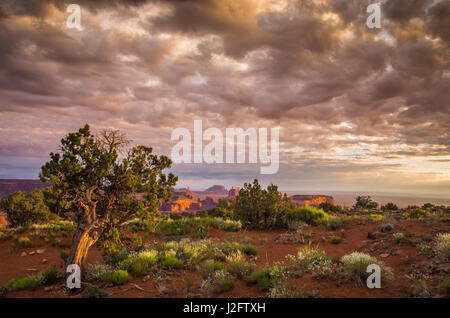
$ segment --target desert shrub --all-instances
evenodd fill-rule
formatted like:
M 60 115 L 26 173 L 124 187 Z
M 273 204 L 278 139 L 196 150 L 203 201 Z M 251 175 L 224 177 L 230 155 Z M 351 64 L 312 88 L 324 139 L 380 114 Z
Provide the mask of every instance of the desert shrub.
M 260 186 L 259 182 L 255 179 L 253 184 L 245 183 L 243 188 L 239 191 L 239 195 L 235 198 L 234 209 L 234 218 L 241 221 L 244 228 L 251 229 L 271 229 L 284 227 L 286 223 L 286 213 L 285 213 L 288 200 L 287 196 L 283 197 L 282 193 L 278 191 L 278 187 L 272 184 L 265 189 Z
M 405 275 L 408 280 L 408 284 L 402 286 L 403 291 L 408 297 L 417 298 L 426 298 L 430 297 L 430 292 L 427 287 L 426 280 L 423 276 L 419 274 L 420 275 Z
M 128 272 L 124 270 L 117 270 L 113 273 L 112 278 L 112 282 L 116 285 L 122 285 L 128 282 L 130 279 Z
M 215 262 L 214 260 L 206 260 L 204 263 L 199 266 L 199 271 L 198 269 L 200 276 L 204 279 L 208 279 L 215 271 L 222 270 L 224 267 L 223 263 L 219 262 Z
M 34 280 L 36 285 L 39 286 L 49 284 L 53 284 L 59 282 L 63 277 L 63 275 L 60 271 L 59 272 L 55 266 L 53 266 L 43 271 L 33 278 Z
M 335 230 L 341 227 L 343 222 L 342 221 L 341 217 L 331 216 L 327 219 L 326 224 L 328 229 L 329 228 L 331 230 Z
M 381 232 L 390 232 L 394 229 L 395 225 L 392 223 L 387 223 L 382 225 L 381 226 L 380 228 Z
M 295 285 L 292 281 L 286 278 L 282 277 L 276 282 L 275 282 L 273 287 L 269 291 L 269 297 L 272 298 L 309 298 L 314 295 L 310 292 L 306 292 L 300 288 Z
M 450 233 L 441 233 L 437 235 L 435 239 L 436 243 L 435 247 L 436 253 L 440 258 L 448 260 L 450 259 Z
M 264 268 L 258 271 L 253 272 L 249 277 L 248 281 L 251 283 L 256 283 L 261 291 L 266 291 L 273 287 L 274 285 L 283 274 L 285 272 L 285 268 L 281 266 L 274 266 L 270 267 Z
M 442 287 L 448 296 L 450 296 L 450 277 L 446 277 L 443 281 L 442 283 Z
M 213 220 L 212 218 L 211 226 L 223 230 L 223 231 L 234 232 L 240 231 L 242 228 L 242 224 L 240 220 L 236 220 L 238 221 L 227 219 L 225 220 L 221 218 L 214 218 Z
M 431 256 L 433 253 L 433 247 L 429 245 L 425 244 L 420 244 L 418 245 L 417 246 L 417 250 L 419 254 L 422 254 L 427 256 Z
M 242 279 L 248 277 L 254 270 L 255 266 L 251 263 L 246 260 L 244 255 L 239 251 L 233 253 L 228 256 L 227 257 L 227 263 L 225 267 L 228 273 L 229 273 L 235 276 L 239 279 Z
M 354 210 L 366 210 L 375 209 L 378 207 L 378 203 L 372 200 L 371 196 L 357 196 L 359 197 L 355 198 L 356 201 L 354 206 Z
M 332 262 L 330 258 L 322 251 L 317 248 L 319 247 L 313 247 L 309 245 L 299 249 L 297 255 L 294 256 L 290 255 L 287 256 L 288 261 L 296 268 L 301 270 L 320 271 L 326 270 L 332 266 Z
M 392 269 L 384 265 L 384 263 L 369 255 L 364 253 L 358 252 L 354 252 L 350 254 L 343 256 L 341 260 L 345 267 L 350 277 L 356 281 L 361 283 L 361 280 L 366 280 L 371 273 L 367 273 L 367 267 L 372 264 L 380 265 L 381 273 L 381 279 L 384 281 L 393 280 L 393 274 Z
M 32 245 L 30 239 L 27 237 L 20 237 L 17 239 L 17 243 L 18 243 L 20 247 L 24 248 L 29 247 Z
M 89 264 L 86 269 L 86 277 L 88 281 L 94 281 L 111 282 L 114 272 L 115 272 L 114 267 L 110 266 L 110 265 L 98 263 L 93 263 L 95 264 Z
M 419 208 L 417 208 L 409 212 L 409 218 L 416 219 L 424 218 L 429 216 L 430 214 L 431 213 L 427 211 Z
M 318 208 L 323 210 L 328 213 L 329 212 L 338 213 L 342 213 L 343 211 L 342 207 L 338 205 L 334 205 L 330 203 L 326 202 L 319 204 Z
M 95 286 L 90 285 L 83 291 L 82 296 L 84 298 L 104 298 L 108 296 L 109 295 L 107 292 L 103 291 L 97 287 Z
M 340 237 L 332 237 L 331 241 L 333 245 L 334 244 L 340 244 L 342 242 L 342 238 Z
M 213 273 L 208 279 L 203 281 L 201 285 L 201 288 L 209 293 L 211 292 L 215 294 L 219 294 L 230 290 L 234 287 L 234 281 L 232 278 L 226 271 L 222 270 L 218 270 Z
M 44 201 L 44 193 L 42 189 L 34 189 L 27 193 L 18 190 L 16 193 L 12 194 L 5 199 L 2 204 L 10 222 L 13 227 L 20 226 L 28 226 L 34 223 L 45 223 L 58 218 L 56 214 L 51 213 Z
M 287 211 L 287 220 L 302 221 L 315 226 L 321 225 L 326 223 L 329 218 L 329 215 L 323 211 L 323 210 L 308 206 L 303 207 L 293 207 Z
M 149 268 L 156 264 L 158 259 L 158 252 L 155 250 L 144 250 L 138 253 L 136 252 L 129 253 L 126 258 L 121 261 L 117 266 L 120 269 L 126 270 L 131 272 L 136 276 L 142 276 L 146 274 Z
M 250 255 L 257 255 L 258 253 L 258 248 L 255 247 L 255 246 L 248 244 L 244 245 L 243 245 L 240 250 L 245 254 Z
M 173 256 L 169 255 L 162 255 L 160 259 L 160 261 L 161 265 L 165 268 L 172 269 L 179 269 L 183 268 L 184 265 L 182 260 L 180 260 Z
M 9 291 L 16 291 L 35 287 L 36 285 L 35 281 L 30 277 L 24 277 L 22 278 L 14 278 L 9 281 L 5 284 L 5 288 Z
M 406 241 L 406 237 L 403 233 L 397 232 L 399 233 L 394 233 L 393 236 L 394 240 L 398 243 L 400 243 L 404 241 L 405 239 Z
M 219 244 L 212 243 L 210 240 L 192 241 L 185 239 L 178 242 L 173 241 L 164 243 L 159 245 L 158 250 L 162 253 L 174 256 L 185 263 L 189 267 L 193 267 L 198 264 L 207 259 L 218 259 L 218 256 L 223 253 L 218 245 Z
M 385 205 L 381 206 L 381 210 L 384 212 L 391 211 L 396 211 L 398 210 L 398 206 L 395 204 L 391 202 L 389 202 Z
M 111 257 L 111 261 L 114 266 L 119 266 L 120 263 L 124 261 L 129 257 L 130 252 L 127 248 L 123 248 L 118 251 L 112 254 Z
M 169 218 L 165 222 L 161 222 L 159 230 L 163 232 L 167 235 L 184 235 L 189 233 L 192 232 L 193 223 L 193 219 L 189 218 L 183 218 L 175 220 Z
M 193 238 L 200 239 L 205 239 L 209 237 L 209 232 L 208 228 L 204 227 L 203 225 L 199 225 L 194 231 L 193 236 Z

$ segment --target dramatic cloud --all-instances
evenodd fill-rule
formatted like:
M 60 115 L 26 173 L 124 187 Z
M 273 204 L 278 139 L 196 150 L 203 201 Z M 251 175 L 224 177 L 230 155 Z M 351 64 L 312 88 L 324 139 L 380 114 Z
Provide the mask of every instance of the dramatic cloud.
M 125 131 L 134 142 L 150 145 L 158 152 L 168 155 L 174 143 L 170 139 L 171 132 L 178 127 L 193 128 L 193 119 L 202 119 L 204 127 L 257 127 L 280 127 L 280 170 L 277 175 L 259 176 L 259 165 L 178 165 L 173 168 L 180 177 L 180 184 L 202 187 L 215 183 L 237 185 L 254 178 L 278 184 L 282 189 L 329 190 L 354 190 L 408 192 L 448 196 L 450 180 L 450 2 L 446 0 L 381 0 L 382 29 L 368 29 L 366 25 L 368 0 L 274 0 L 94 1 L 76 1 L 81 7 L 81 30 L 66 27 L 68 1 L 3 0 L 0 6 L 0 177 L 35 178 L 50 152 L 56 150 L 60 137 L 88 122 L 96 129 L 115 128 Z

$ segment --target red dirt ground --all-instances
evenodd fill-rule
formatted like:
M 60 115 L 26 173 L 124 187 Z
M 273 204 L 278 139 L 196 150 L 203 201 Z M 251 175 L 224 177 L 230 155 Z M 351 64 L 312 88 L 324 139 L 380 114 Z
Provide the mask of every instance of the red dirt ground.
M 369 289 L 365 286 L 358 286 L 354 283 L 350 282 L 338 287 L 335 282 L 324 279 L 319 280 L 307 274 L 295 280 L 295 284 L 307 291 L 319 289 L 322 297 L 406 297 L 403 287 L 407 282 L 405 275 L 412 264 L 417 264 L 420 268 L 424 268 L 433 262 L 427 256 L 417 254 L 417 248 L 408 244 L 402 245 L 393 242 L 392 235 L 388 234 L 385 241 L 381 240 L 375 245 L 382 246 L 385 242 L 388 245 L 381 249 L 366 251 L 377 241 L 367 239 L 368 232 L 378 231 L 382 222 L 373 222 L 358 220 L 351 220 L 343 228 L 345 236 L 341 244 L 336 245 L 331 243 L 331 237 L 336 236 L 341 236 L 341 229 L 334 231 L 329 231 L 324 227 L 307 227 L 306 232 L 312 233 L 313 245 L 319 244 L 319 248 L 323 250 L 330 256 L 334 258 L 339 258 L 354 251 L 364 251 L 383 261 L 394 270 L 395 279 L 378 289 Z M 61 248 L 50 246 L 40 246 L 39 239 L 33 239 L 34 248 L 17 249 L 10 240 L 0 242 L 0 285 L 4 285 L 8 281 L 15 277 L 23 277 L 44 270 L 53 264 L 62 270 Z M 151 278 L 145 281 L 141 278 L 134 278 L 128 283 L 122 286 L 111 287 L 98 285 L 113 297 L 185 297 L 187 294 L 200 296 L 199 288 L 201 279 L 197 272 L 187 270 L 165 271 L 169 278 L 165 283 L 166 292 L 161 294 L 156 283 Z M 258 258 L 256 262 L 258 268 L 284 261 L 287 254 L 294 254 L 303 244 L 283 244 L 275 241 L 278 236 L 286 231 L 263 232 L 259 231 L 245 231 L 234 233 L 211 229 L 210 233 L 213 240 L 223 241 L 229 239 L 241 240 L 245 238 L 249 239 L 251 244 L 259 249 Z M 393 232 L 411 233 L 411 241 L 419 239 L 425 234 L 430 237 L 439 232 L 449 232 L 449 225 L 439 222 L 429 223 L 419 220 L 410 220 L 406 221 L 398 221 Z M 9 293 L 6 297 L 81 297 L 80 293 L 72 295 L 67 294 L 58 286 L 49 286 L 35 289 Z M 267 297 L 266 293 L 262 292 L 254 285 L 250 285 L 243 281 L 236 281 L 235 287 L 230 291 L 215 297 Z M 432 273 L 427 283 L 428 288 L 432 293 L 432 297 L 445 297 L 445 293 L 440 286 L 441 278 L 438 273 Z M 102 260 L 102 252 L 93 247 L 88 254 L 87 263 L 94 263 Z M 42 254 L 20 256 L 24 251 L 28 253 L 38 249 L 46 249 Z M 161 241 L 160 237 L 150 236 L 147 241 Z M 440 265 L 448 270 L 450 266 L 448 262 Z M 191 280 L 191 288 L 187 291 L 187 280 Z M 360 246 L 364 241 L 368 242 L 366 247 Z M 387 257 L 379 256 L 382 254 L 389 254 Z M 67 244 L 71 241 L 67 238 Z M 47 260 L 44 264 L 43 259 Z

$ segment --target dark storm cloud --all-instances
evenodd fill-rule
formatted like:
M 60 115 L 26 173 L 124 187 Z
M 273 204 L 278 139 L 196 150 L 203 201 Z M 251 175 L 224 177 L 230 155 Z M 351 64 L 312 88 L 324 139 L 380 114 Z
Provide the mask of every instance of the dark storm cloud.
M 3 142 L 0 146 L 0 161 L 6 162 L 11 154 L 25 157 L 29 155 L 19 137 L 26 133 L 19 127 L 26 126 L 37 136 L 46 136 L 45 145 L 28 151 L 41 155 L 48 152 L 50 143 L 56 143 L 61 136 L 50 133 L 53 129 L 61 133 L 87 121 L 102 127 L 113 126 L 130 132 L 138 141 L 147 142 L 142 136 L 151 136 L 152 146 L 167 152 L 170 134 L 175 127 L 191 127 L 193 119 L 203 119 L 206 127 L 281 127 L 282 158 L 291 169 L 302 166 L 303 171 L 336 164 L 340 176 L 363 166 L 367 162 L 375 173 L 388 168 L 375 160 L 415 160 L 420 157 L 450 157 L 449 139 L 450 123 L 450 60 L 449 55 L 450 1 L 407 0 L 382 1 L 382 30 L 366 28 L 368 0 L 287 1 L 285 7 L 281 1 L 207 0 L 163 1 L 76 1 L 82 8 L 82 31 L 70 30 L 65 25 L 67 1 L 0 1 L 0 106 Z M 434 158 L 436 164 L 445 164 L 447 158 Z M 398 169 L 407 163 L 403 162 L 388 169 Z M 435 166 L 436 171 L 442 171 L 442 166 Z M 225 169 L 222 175 L 231 173 Z

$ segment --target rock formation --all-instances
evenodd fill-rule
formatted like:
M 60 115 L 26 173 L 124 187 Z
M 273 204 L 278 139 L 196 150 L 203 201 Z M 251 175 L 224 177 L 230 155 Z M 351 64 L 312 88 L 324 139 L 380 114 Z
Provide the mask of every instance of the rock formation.
M 320 205 L 322 203 L 327 203 L 334 204 L 334 199 L 332 196 L 322 195 L 294 195 L 290 197 L 291 202 L 298 206 L 311 206 L 316 207 Z

